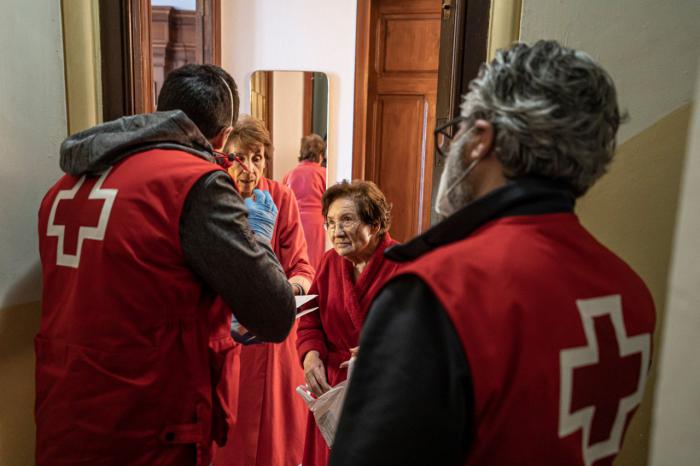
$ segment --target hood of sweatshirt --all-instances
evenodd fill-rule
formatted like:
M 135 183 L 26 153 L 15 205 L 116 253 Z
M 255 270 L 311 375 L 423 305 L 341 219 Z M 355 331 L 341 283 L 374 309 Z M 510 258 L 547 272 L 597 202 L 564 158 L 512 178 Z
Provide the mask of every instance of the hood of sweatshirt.
M 88 129 L 70 136 L 62 144 L 60 150 L 60 167 L 67 174 L 75 176 L 101 173 L 116 163 L 132 154 L 154 148 L 170 148 L 189 152 L 194 155 L 213 162 L 212 147 L 196 125 L 180 110 L 166 111 L 123 117 Z

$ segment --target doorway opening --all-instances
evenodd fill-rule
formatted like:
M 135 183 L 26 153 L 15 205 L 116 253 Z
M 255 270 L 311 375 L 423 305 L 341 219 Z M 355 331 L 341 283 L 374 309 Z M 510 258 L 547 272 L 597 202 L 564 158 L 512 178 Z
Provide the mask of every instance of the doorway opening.
M 437 220 L 433 212 L 434 197 L 442 170 L 442 161 L 434 155 L 433 128 L 457 115 L 460 99 L 486 57 L 491 0 L 358 0 L 355 87 L 355 113 L 353 141 L 353 178 L 361 178 L 376 182 L 393 205 L 391 235 L 399 241 L 404 241 L 422 232 Z

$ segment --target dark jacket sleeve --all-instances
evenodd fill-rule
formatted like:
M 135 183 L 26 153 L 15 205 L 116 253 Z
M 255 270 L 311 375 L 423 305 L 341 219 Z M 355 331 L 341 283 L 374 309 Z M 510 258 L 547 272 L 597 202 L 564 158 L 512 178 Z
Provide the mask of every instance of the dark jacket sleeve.
M 181 245 L 186 262 L 208 287 L 221 296 L 223 300 L 231 309 L 239 322 L 262 340 L 277 342 L 282 341 L 288 334 L 294 322 L 296 310 L 292 290 L 280 265 L 268 243 L 253 234 L 248 225 L 246 205 L 233 187 L 230 177 L 224 171 L 216 171 L 201 178 L 189 192 L 180 221 Z
M 354 368 L 342 416 L 331 453 L 330 466 L 391 466 L 461 465 L 471 438 L 473 398 L 469 367 L 457 335 L 441 305 L 426 285 L 415 276 L 401 276 L 389 283 L 373 303 L 362 333 L 358 358 Z

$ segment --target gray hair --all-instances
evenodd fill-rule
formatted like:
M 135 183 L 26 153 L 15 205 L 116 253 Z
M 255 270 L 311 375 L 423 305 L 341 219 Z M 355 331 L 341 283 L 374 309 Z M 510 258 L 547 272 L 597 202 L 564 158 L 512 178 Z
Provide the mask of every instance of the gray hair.
M 478 76 L 470 84 L 470 92 L 465 96 L 461 113 L 473 123 L 477 119 L 485 119 L 493 124 L 495 132 L 495 155 L 504 167 L 505 175 L 510 178 L 532 175 L 560 180 L 569 186 L 576 196 L 583 195 L 606 170 L 615 150 L 617 130 L 624 117 L 620 115 L 614 83 L 606 71 L 585 53 L 564 47 L 554 41 L 539 41 L 531 46 L 519 43 L 506 50 L 499 50 L 495 58 L 488 64 L 483 65 Z

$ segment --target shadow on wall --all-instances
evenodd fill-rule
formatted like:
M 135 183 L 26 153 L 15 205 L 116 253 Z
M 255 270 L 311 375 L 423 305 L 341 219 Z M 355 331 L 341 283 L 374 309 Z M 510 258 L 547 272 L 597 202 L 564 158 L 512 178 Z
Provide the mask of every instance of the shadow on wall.
M 577 212 L 583 224 L 604 244 L 624 259 L 643 279 L 652 293 L 657 311 L 657 322 L 654 341 L 654 355 L 644 398 L 627 431 L 621 452 L 615 462 L 615 466 L 642 466 L 648 463 L 649 431 L 654 394 L 657 364 L 659 360 L 658 345 L 665 313 L 668 274 L 676 222 L 680 182 L 686 150 L 688 127 L 692 106 L 686 105 L 658 120 L 655 124 L 619 146 L 609 171 L 577 205 Z
M 40 302 L 34 302 L 26 304 L 6 306 L 21 296 L 26 296 L 25 291 L 28 287 L 35 287 L 40 280 L 40 267 L 36 261 L 29 270 L 24 274 L 10 287 L 0 307 L 0 414 L 0 465 L 34 465 L 34 447 L 35 439 L 34 416 L 34 349 L 33 340 L 39 326 L 40 312 Z

